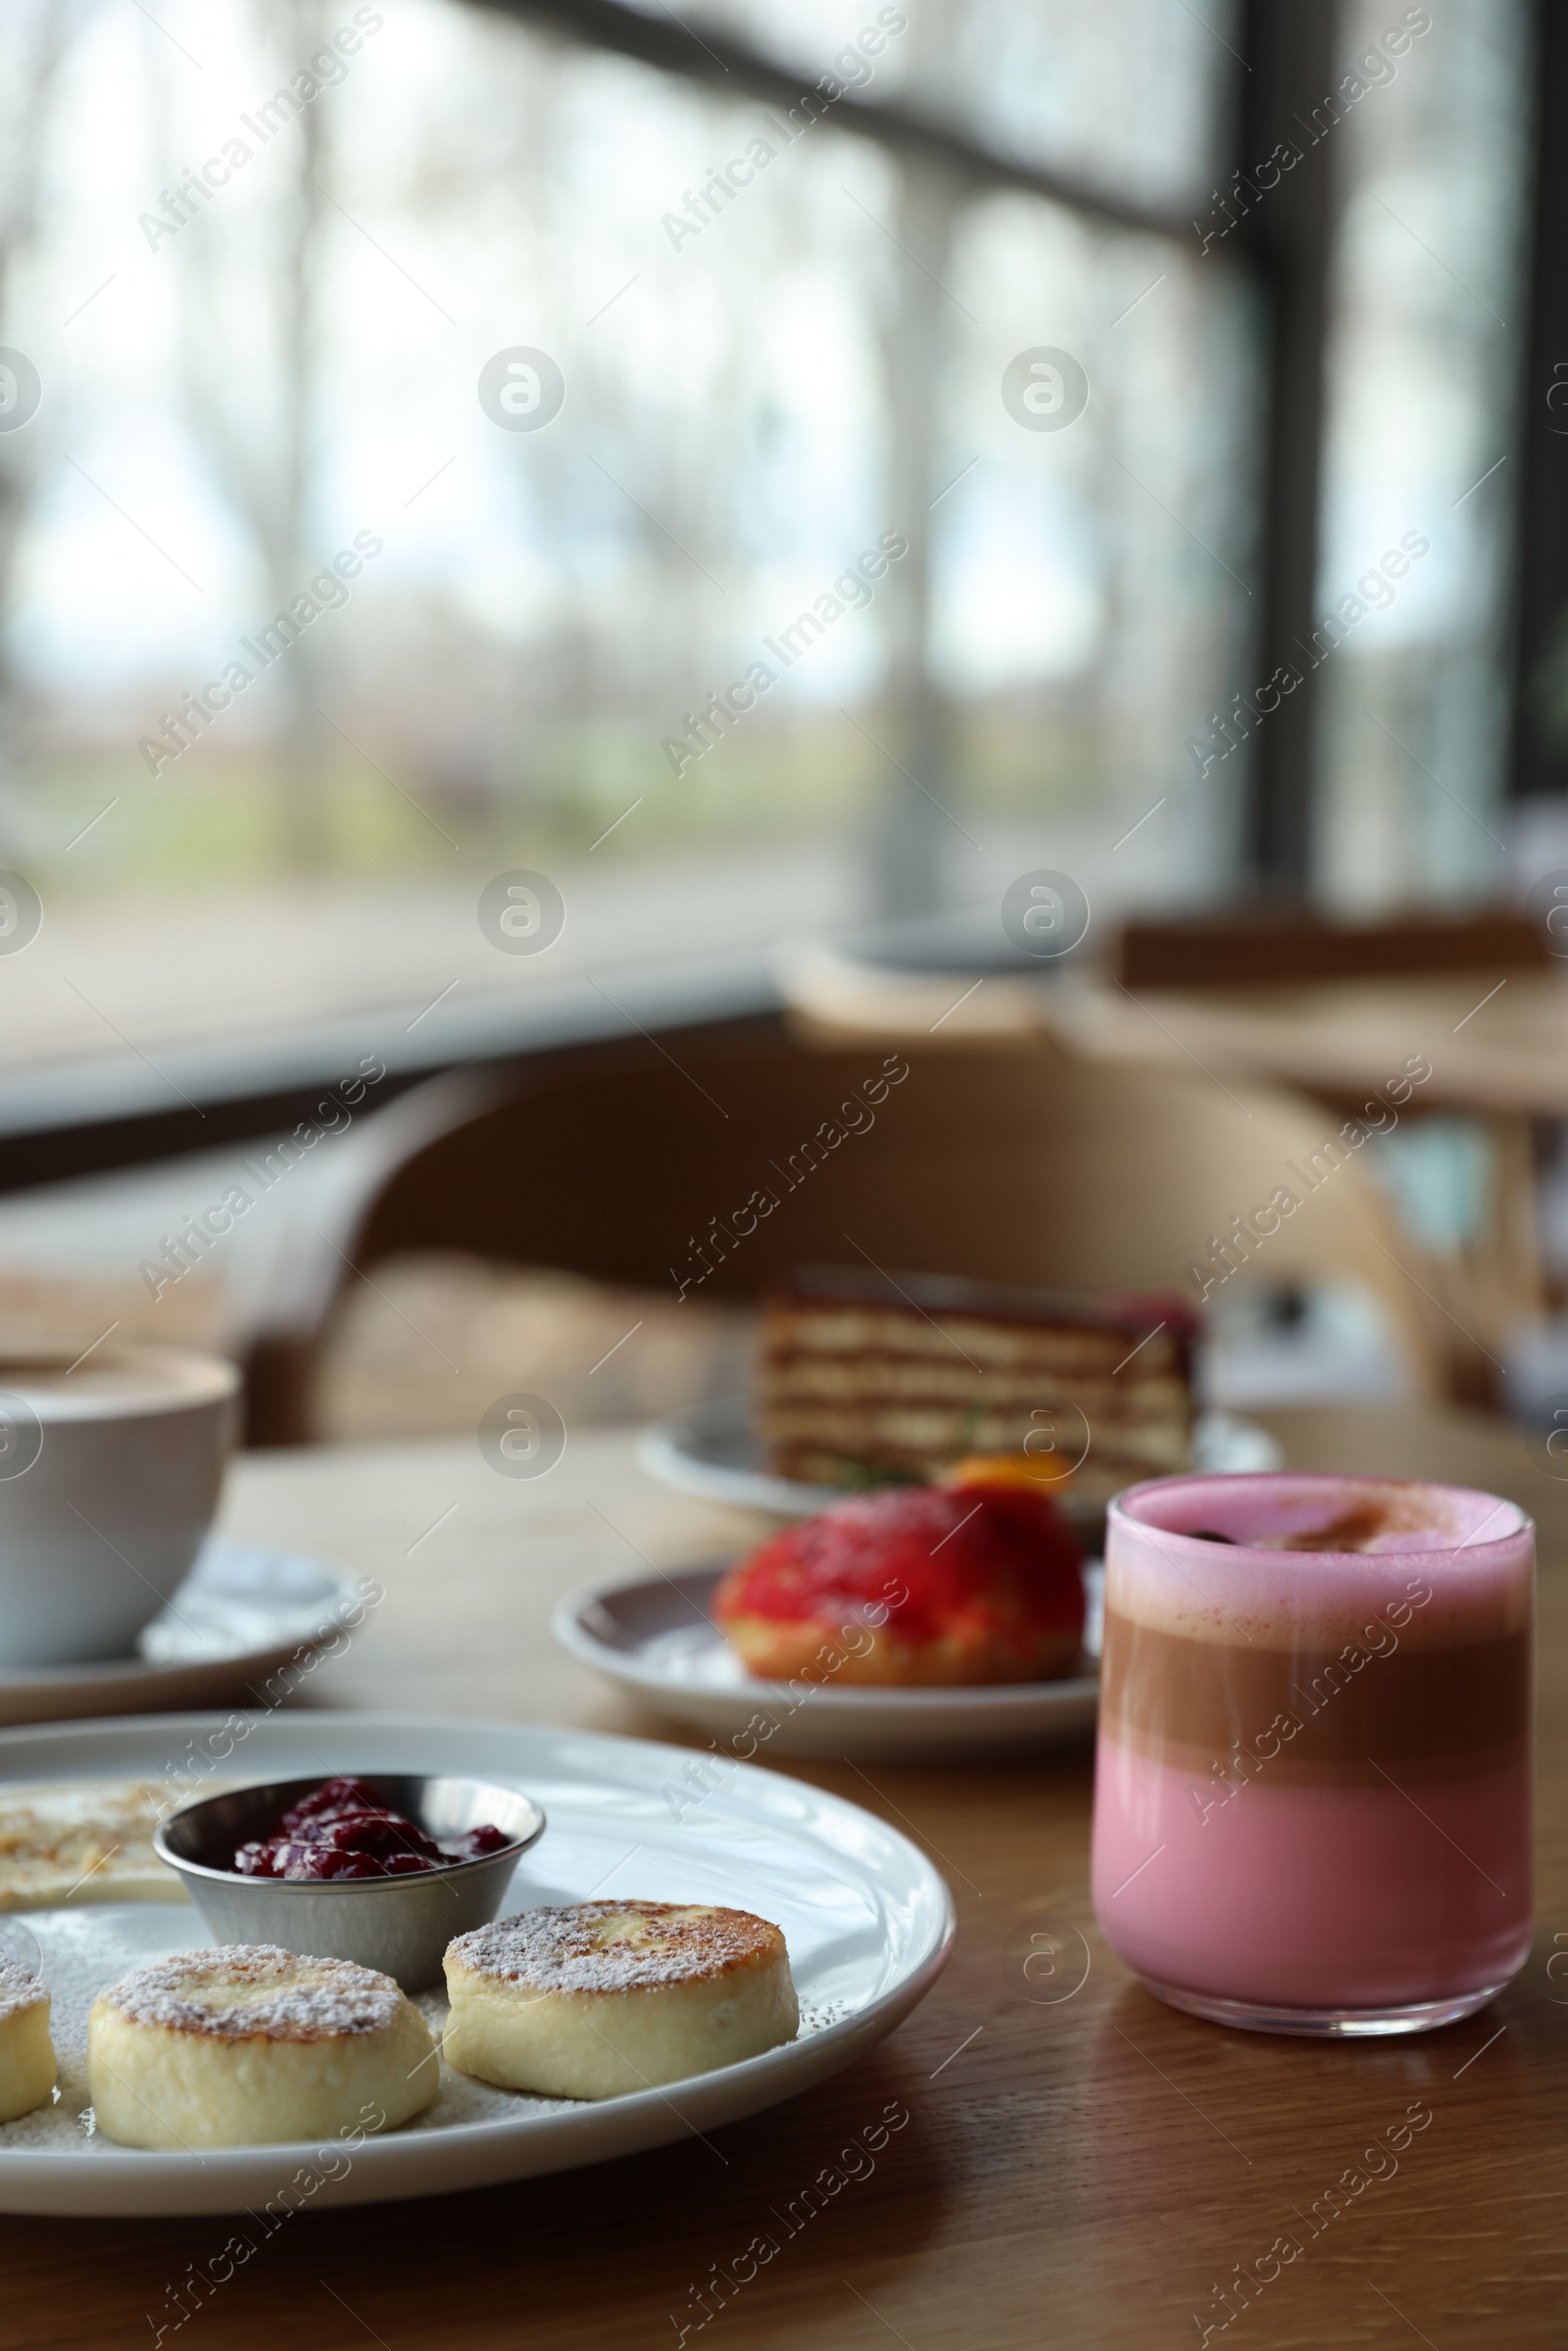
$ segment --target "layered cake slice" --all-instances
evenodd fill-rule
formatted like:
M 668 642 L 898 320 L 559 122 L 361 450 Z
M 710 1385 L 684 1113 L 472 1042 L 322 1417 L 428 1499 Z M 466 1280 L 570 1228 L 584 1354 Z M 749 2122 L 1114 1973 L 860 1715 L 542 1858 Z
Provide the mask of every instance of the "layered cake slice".
M 855 1488 L 887 1481 L 936 1479 L 964 1455 L 1025 1453 L 1046 1468 L 1074 1470 L 1067 1502 L 1074 1515 L 1099 1509 L 1123 1486 L 1189 1466 L 1192 1428 L 1191 1352 L 1197 1326 L 1190 1307 L 1174 1297 L 1091 1299 L 937 1277 L 809 1267 L 790 1275 L 765 1300 L 757 1396 L 758 1418 L 773 1474 L 800 1482 Z

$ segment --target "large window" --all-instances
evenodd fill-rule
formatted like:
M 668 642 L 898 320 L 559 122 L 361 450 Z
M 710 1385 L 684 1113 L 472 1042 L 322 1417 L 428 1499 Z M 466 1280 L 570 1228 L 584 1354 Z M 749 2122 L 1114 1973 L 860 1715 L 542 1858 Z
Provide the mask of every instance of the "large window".
M 996 902 L 1023 866 L 1067 868 L 1104 915 L 1130 900 L 1213 898 L 1239 881 L 1249 759 L 1194 758 L 1215 711 L 1253 679 L 1266 455 L 1267 211 L 1219 234 L 1245 110 L 1244 12 L 1222 0 L 723 0 L 595 13 L 596 48 L 565 0 L 524 18 L 453 0 L 13 0 L 0 25 L 7 160 L 0 240 L 0 863 L 26 876 L 45 917 L 27 953 L 0 956 L 0 1051 L 12 1060 L 110 1056 L 404 1004 L 431 1045 L 477 995 L 530 995 L 637 963 L 745 953 L 811 927 Z M 1453 0 L 1342 114 L 1321 592 L 1330 604 L 1406 528 L 1431 537 L 1431 564 L 1340 654 L 1322 681 L 1320 875 L 1342 897 L 1449 889 L 1474 876 L 1499 740 L 1494 634 L 1506 488 L 1466 486 L 1490 465 L 1509 401 L 1523 45 L 1515 0 Z M 487 882 L 521 868 L 548 874 L 567 913 L 548 957 L 502 953 L 476 914 Z M 1345 71 L 1390 28 L 1356 0 L 1342 24 Z
M 1097 891 L 1204 890 L 1228 857 L 1226 801 L 1196 778 L 1184 740 L 1221 695 L 1241 622 L 1255 394 L 1243 272 L 1137 220 L 1197 206 L 1217 173 L 1232 73 L 1227 11 L 1132 5 L 746 7 L 704 16 L 790 66 L 795 103 L 712 88 L 452 0 L 16 4 L 4 26 L 11 187 L 1 341 L 37 368 L 37 413 L 1 437 L 5 761 L 0 859 L 35 885 L 47 916 L 34 947 L 0 966 L 12 1051 L 50 1058 L 454 994 L 447 1003 L 659 957 L 746 949 L 811 925 L 994 899 L 1022 862 L 1066 863 Z M 498 954 L 474 915 L 484 882 L 516 867 L 547 871 L 569 914 L 548 961 Z M 949 156 L 878 134 L 883 104 L 940 115 L 961 142 Z M 1106 195 L 1114 220 L 1043 193 L 1060 171 Z

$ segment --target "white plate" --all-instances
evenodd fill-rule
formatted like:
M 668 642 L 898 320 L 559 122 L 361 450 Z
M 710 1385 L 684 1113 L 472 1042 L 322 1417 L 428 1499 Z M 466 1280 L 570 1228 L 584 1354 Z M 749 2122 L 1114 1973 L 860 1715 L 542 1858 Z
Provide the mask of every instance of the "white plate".
M 506 1909 L 607 1895 L 721 1903 L 757 1912 L 783 1927 L 803 2011 L 801 2037 L 785 2047 L 669 2087 L 590 2103 L 548 2100 L 491 2088 L 442 2067 L 437 2103 L 403 2131 L 366 2139 L 350 2156 L 333 2142 L 171 2154 L 124 2149 L 89 2133 L 83 2123 L 85 2014 L 93 1994 L 135 1965 L 207 1940 L 189 1906 L 139 1903 L 27 1913 L 52 1986 L 63 2093 L 57 2105 L 0 2128 L 0 2211 L 103 2216 L 260 2212 L 309 2167 L 311 2207 L 438 2193 L 574 2168 L 708 2131 L 793 2096 L 833 2075 L 885 2036 L 929 1990 L 949 1954 L 954 1909 L 945 1883 L 910 1841 L 856 1806 L 781 1775 L 734 1763 L 710 1772 L 700 1796 L 682 1781 L 686 1750 L 570 1730 L 373 1714 L 282 1712 L 257 1717 L 241 1749 L 246 1775 L 262 1781 L 316 1772 L 452 1772 L 515 1786 L 543 1804 L 549 1828 L 519 1867 Z M 0 1733 L 0 1781 L 153 1775 L 227 1729 L 231 1718 L 184 1715 Z M 445 2000 L 426 1993 L 419 2003 L 438 2025 Z
M 762 1468 L 763 1448 L 753 1425 L 748 1399 L 736 1396 L 708 1403 L 646 1427 L 638 1437 L 636 1457 L 643 1470 L 666 1486 L 715 1501 L 793 1518 L 810 1516 L 846 1498 L 846 1490 L 777 1478 Z M 1194 1423 L 1193 1469 L 1207 1474 L 1272 1470 L 1283 1466 L 1283 1453 L 1275 1439 L 1261 1427 L 1230 1414 L 1210 1411 L 1200 1414 Z
M 709 1564 L 658 1576 L 622 1579 L 569 1595 L 555 1613 L 555 1636 L 577 1658 L 637 1690 L 646 1702 L 725 1741 L 728 1755 L 805 1755 L 855 1760 L 974 1755 L 1037 1746 L 1089 1731 L 1096 1719 L 1099 1683 L 1094 1671 L 1058 1682 L 945 1689 L 875 1689 L 824 1683 L 805 1690 L 752 1677 L 711 1619 L 710 1601 L 723 1567 Z M 1103 1581 L 1102 1564 L 1086 1565 L 1086 1666 L 1099 1657 Z M 710 1758 L 687 1758 L 699 1774 Z
M 0 1670 L 0 1725 L 126 1713 L 204 1703 L 246 1692 L 259 1701 L 269 1696 L 259 1686 L 271 1670 L 306 1658 L 357 1616 L 363 1587 L 353 1578 L 309 1558 L 211 1536 L 173 1597 L 140 1635 L 136 1656 L 88 1663 Z

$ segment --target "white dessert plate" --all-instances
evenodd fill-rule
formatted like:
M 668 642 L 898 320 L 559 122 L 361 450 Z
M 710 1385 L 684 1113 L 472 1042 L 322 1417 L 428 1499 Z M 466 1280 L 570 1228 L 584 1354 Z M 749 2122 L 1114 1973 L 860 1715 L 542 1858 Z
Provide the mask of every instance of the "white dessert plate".
M 763 1448 L 745 1396 L 714 1400 L 647 1426 L 638 1437 L 636 1456 L 641 1467 L 663 1485 L 715 1501 L 792 1518 L 813 1515 L 846 1497 L 842 1488 L 811 1485 L 773 1476 L 763 1467 Z M 1211 1411 L 1199 1414 L 1194 1426 L 1193 1470 L 1206 1474 L 1272 1470 L 1284 1465 L 1279 1443 L 1263 1428 L 1231 1414 Z
M 149 1711 L 180 1704 L 210 1704 L 236 1695 L 267 1701 L 260 1683 L 278 1667 L 305 1660 L 356 1617 L 363 1600 L 357 1580 L 315 1559 L 211 1536 L 173 1597 L 141 1633 L 134 1656 L 76 1664 L 0 1669 L 0 1725 Z
M 795 1755 L 861 1760 L 977 1756 L 1051 1743 L 1090 1730 L 1096 1720 L 1103 1588 L 1103 1566 L 1087 1563 L 1084 1672 L 1055 1682 L 949 1688 L 871 1688 L 823 1682 L 806 1690 L 752 1677 L 714 1624 L 710 1605 L 723 1567 L 712 1563 L 595 1586 L 567 1597 L 555 1613 L 554 1634 L 574 1656 L 636 1690 L 649 1705 L 710 1734 L 729 1757 Z M 711 1757 L 687 1757 L 688 1775 L 712 1769 Z
M 776 1773 L 730 1761 L 695 1791 L 682 1777 L 686 1750 L 567 1729 L 375 1714 L 282 1712 L 255 1716 L 240 1749 L 247 1778 L 383 1771 L 461 1774 L 517 1788 L 542 1804 L 549 1828 L 521 1864 L 503 1909 L 612 1896 L 718 1903 L 753 1911 L 783 1927 L 802 2006 L 802 2033 L 793 2044 L 679 2083 L 596 2102 L 550 2100 L 495 2089 L 441 2066 L 437 2101 L 410 2126 L 349 2147 L 334 2140 L 174 2154 L 122 2148 L 94 2133 L 86 2107 L 85 2024 L 92 1997 L 132 1967 L 208 1941 L 196 1912 L 184 1903 L 111 1904 L 27 1913 L 51 1990 L 61 2084 L 57 2102 L 0 2128 L 0 2211 L 95 2216 L 251 2213 L 435 2194 L 579 2167 L 705 2132 L 766 2109 L 835 2074 L 887 2035 L 931 1988 L 952 1946 L 954 1909 L 945 1882 L 909 1840 L 855 1805 Z M 177 1715 L 0 1732 L 0 1782 L 155 1776 L 232 1731 L 232 1717 Z M 445 1999 L 436 1992 L 418 1997 L 433 2031 L 444 2021 Z

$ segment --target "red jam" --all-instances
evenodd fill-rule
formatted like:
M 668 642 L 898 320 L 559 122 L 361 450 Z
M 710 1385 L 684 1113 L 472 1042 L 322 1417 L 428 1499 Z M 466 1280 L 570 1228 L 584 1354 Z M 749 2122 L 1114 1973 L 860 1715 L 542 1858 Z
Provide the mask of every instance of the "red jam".
M 1017 1484 L 981 1485 L 978 1481 L 960 1489 L 892 1488 L 850 1498 L 772 1537 L 729 1573 L 714 1601 L 719 1622 L 736 1613 L 783 1623 L 814 1618 L 834 1625 L 855 1621 L 879 1600 L 891 1630 L 906 1643 L 932 1643 L 961 1627 L 980 1625 L 998 1634 L 1081 1630 L 1085 1609 L 1079 1548 L 1046 1490 Z
M 283 1813 L 275 1832 L 267 1839 L 250 1841 L 237 1849 L 232 1866 L 237 1874 L 295 1881 L 357 1879 L 420 1873 L 479 1858 L 505 1847 L 512 1839 L 490 1823 L 439 1841 L 386 1804 L 367 1783 L 336 1777 L 308 1793 Z

